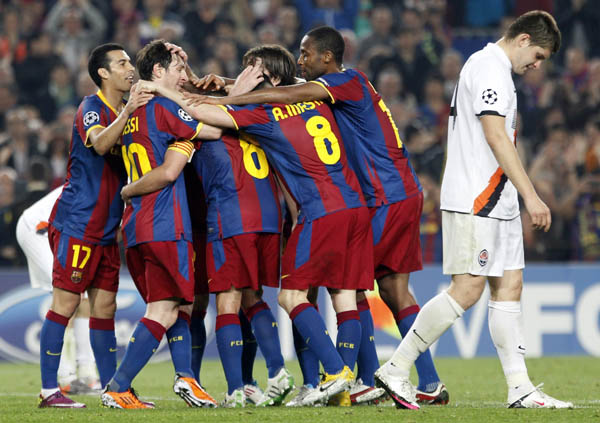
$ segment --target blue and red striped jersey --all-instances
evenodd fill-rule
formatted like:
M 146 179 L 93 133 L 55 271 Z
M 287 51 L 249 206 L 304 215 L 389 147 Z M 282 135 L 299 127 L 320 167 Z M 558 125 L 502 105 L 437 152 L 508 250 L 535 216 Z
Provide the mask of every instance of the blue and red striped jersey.
M 174 102 L 164 97 L 156 97 L 144 106 L 139 108 L 131 115 L 123 132 L 123 158 L 130 181 L 135 181 L 151 170 L 161 165 L 169 148 L 191 157 L 195 145 L 190 140 L 194 138 L 201 128 L 202 124 L 192 118 Z M 131 204 L 126 207 L 123 219 L 124 241 L 127 248 L 144 242 L 186 240 L 192 242 L 192 230 L 183 171 L 174 182 L 169 184 L 162 189 L 149 194 L 132 198 Z
M 276 181 L 263 150 L 247 140 L 244 135 L 233 132 L 225 132 L 220 140 L 202 143 L 194 155 L 192 162 L 203 184 L 207 205 L 207 241 L 212 241 L 246 233 L 260 232 L 279 233 L 282 224 L 281 217 L 281 209 Z
M 329 93 L 334 114 L 346 146 L 349 160 L 359 179 L 363 193 L 369 207 L 398 202 L 418 193 L 422 189 L 415 172 L 409 161 L 409 155 L 401 140 L 396 126 L 389 110 L 364 73 L 351 69 L 342 72 L 326 74 L 311 82 L 324 87 Z
M 300 223 L 304 219 L 313 220 L 333 212 L 365 205 L 357 178 L 348 165 L 340 133 L 330 108 L 322 101 L 313 101 L 288 105 L 274 104 L 239 106 L 228 106 L 224 108 L 230 115 L 238 128 L 256 137 L 267 156 L 271 165 L 281 177 L 288 190 L 298 205 Z
M 120 196 L 120 191 L 126 180 L 126 176 L 122 161 L 120 148 L 116 146 L 103 156 L 98 154 L 88 140 L 89 131 L 94 128 L 109 126 L 119 115 L 107 101 L 102 92 L 98 91 L 95 95 L 86 96 L 78 108 L 74 121 L 67 168 L 66 180 L 61 193 L 52 210 L 49 221 L 56 229 L 68 235 L 91 243 L 107 245 L 116 241 L 116 232 L 121 220 L 124 206 Z

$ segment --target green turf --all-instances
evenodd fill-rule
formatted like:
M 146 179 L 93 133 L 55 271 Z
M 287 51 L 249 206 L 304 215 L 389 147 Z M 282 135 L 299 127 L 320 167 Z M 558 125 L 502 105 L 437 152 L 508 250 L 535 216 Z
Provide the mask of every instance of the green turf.
M 504 408 L 506 389 L 500 366 L 496 358 L 488 358 L 465 360 L 436 358 L 437 369 L 450 391 L 450 405 L 441 407 L 427 405 L 418 411 L 398 410 L 390 406 L 338 407 L 290 409 L 285 407 L 258 409 L 251 406 L 244 409 L 190 409 L 171 390 L 173 371 L 170 363 L 149 364 L 135 380 L 134 385 L 142 398 L 155 401 L 158 408 L 151 410 L 117 410 L 101 408 L 98 396 L 77 396 L 73 398 L 88 404 L 86 410 L 68 410 L 38 409 L 36 398 L 39 392 L 39 370 L 37 365 L 0 363 L 0 422 L 36 422 L 79 421 L 174 422 L 184 421 L 241 422 L 328 422 L 335 423 L 358 422 L 476 422 L 491 423 L 508 421 L 517 422 L 600 422 L 600 359 L 591 357 L 560 357 L 528 360 L 529 374 L 534 383 L 545 382 L 545 391 L 558 398 L 574 402 L 576 410 L 511 410 Z M 202 371 L 202 382 L 209 392 L 221 401 L 226 388 L 222 369 L 218 361 L 206 361 Z M 255 376 L 263 388 L 267 379 L 263 361 L 255 364 Z M 301 378 L 297 362 L 291 362 L 287 365 L 299 382 Z

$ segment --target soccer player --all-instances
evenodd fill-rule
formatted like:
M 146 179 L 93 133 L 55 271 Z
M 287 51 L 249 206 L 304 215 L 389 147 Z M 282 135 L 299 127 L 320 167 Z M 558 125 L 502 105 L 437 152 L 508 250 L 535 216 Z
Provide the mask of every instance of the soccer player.
M 471 56 L 465 64 L 454 92 L 449 120 L 447 160 L 441 190 L 441 201 L 443 233 L 443 272 L 452 276 L 450 287 L 425 304 L 408 334 L 402 341 L 390 360 L 377 371 L 376 376 L 396 401 L 408 408 L 414 408 L 412 387 L 408 380 L 409 369 L 415 359 L 435 341 L 470 307 L 481 297 L 487 279 L 491 293 L 488 316 L 490 333 L 508 383 L 508 408 L 572 408 L 574 404 L 555 399 L 544 393 L 530 381 L 524 359 L 525 349 L 520 301 L 524 266 L 523 235 L 517 192 L 521 194 L 535 228 L 547 231 L 551 224 L 551 215 L 547 206 L 538 196 L 521 163 L 515 147 L 516 137 L 517 95 L 510 71 L 520 75 L 535 69 L 560 48 L 561 35 L 554 18 L 545 11 L 530 11 L 514 20 L 499 41 L 491 43 Z
M 423 199 L 422 190 L 387 106 L 362 72 L 343 68 L 344 41 L 340 33 L 331 27 L 319 27 L 308 32 L 302 40 L 298 63 L 308 83 L 262 90 L 239 96 L 220 98 L 200 98 L 215 104 L 240 104 L 269 102 L 288 103 L 313 100 L 329 101 L 342 135 L 350 163 L 357 175 L 370 212 L 373 231 L 375 276 L 377 280 L 381 297 L 393 313 L 402 336 L 406 335 L 419 310 L 415 300 L 408 290 L 409 273 L 422 269 L 419 230 Z M 373 375 L 378 365 L 373 336 L 374 329 L 368 303 L 362 292 L 357 296 L 362 328 L 362 338 L 358 361 L 358 378 L 351 391 L 351 398 L 354 403 L 371 402 L 384 393 L 379 389 L 375 389 Z M 426 402 L 444 404 L 448 402 L 448 392 L 438 376 L 429 351 L 427 349 L 415 363 L 419 377 L 418 399 Z M 189 99 L 199 98 L 191 95 Z
M 293 388 L 293 378 L 285 368 L 281 353 L 276 321 L 268 305 L 262 301 L 260 291 L 262 285 L 279 287 L 279 263 L 281 213 L 276 182 L 263 151 L 254 145 L 244 136 L 232 131 L 226 131 L 218 142 L 204 142 L 195 153 L 192 162 L 203 184 L 207 205 L 207 249 L 206 261 L 210 292 L 216 293 L 217 316 L 216 323 L 216 336 L 219 353 L 228 384 L 228 391 L 223 404 L 227 407 L 244 407 L 246 397 L 257 406 L 279 405 Z M 265 397 L 252 379 L 252 368 L 256 348 L 253 344 L 257 342 L 266 360 L 269 379 Z M 246 315 L 238 316 L 241 307 Z M 248 350 L 254 348 L 254 353 Z
M 325 376 L 319 387 L 304 398 L 304 406 L 320 402 L 347 389 L 354 375 L 349 367 L 354 368 L 361 329 L 356 304 L 355 290 L 373 288 L 372 241 L 368 215 L 356 176 L 348 167 L 341 136 L 329 107 L 321 101 L 286 105 L 280 104 L 254 105 L 223 109 L 204 104 L 187 110 L 195 116 L 213 125 L 242 130 L 256 137 L 273 167 L 298 206 L 298 222 L 289 239 L 282 260 L 282 277 L 279 303 L 289 314 L 296 328 L 324 366 Z M 274 85 L 294 83 L 295 70 L 294 58 L 286 50 L 278 46 L 263 46 L 249 51 L 245 57 L 245 64 L 255 64 L 255 70 L 264 68 L 266 81 Z M 326 286 L 330 293 L 334 307 L 338 315 L 338 351 L 332 343 L 319 314 L 307 299 L 307 289 L 312 286 Z M 159 89 L 160 93 L 175 99 L 182 105 L 186 103 L 181 93 Z
M 193 151 L 193 143 L 189 140 L 199 137 L 214 138 L 220 136 L 221 131 L 195 121 L 170 99 L 155 97 L 143 107 L 137 109 L 129 118 L 123 132 L 123 160 L 131 183 L 122 188 L 121 195 L 127 203 L 123 220 L 123 233 L 128 267 L 137 288 L 147 304 L 145 316 L 140 320 L 132 335 L 122 362 L 101 396 L 103 405 L 114 408 L 152 408 L 139 400 L 131 385 L 132 381 L 148 361 L 166 333 L 175 370 L 174 390 L 188 405 L 198 407 L 214 407 L 217 403 L 198 384 L 191 369 L 191 338 L 189 328 L 189 317 L 194 295 L 194 270 L 191 226 L 183 170 Z M 184 59 L 179 55 L 172 54 L 162 40 L 155 40 L 138 52 L 136 65 L 141 78 L 175 89 L 187 81 Z M 180 305 L 187 307 L 180 311 Z
M 87 291 L 91 307 L 90 338 L 102 385 L 107 383 L 116 366 L 116 340 L 114 330 L 114 319 L 120 262 L 116 234 L 122 216 L 123 206 L 119 193 L 126 180 L 119 149 L 115 146 L 131 112 L 148 101 L 151 95 L 133 88 L 134 68 L 122 46 L 115 44 L 103 44 L 92 51 L 88 63 L 88 73 L 100 90 L 94 95 L 85 97 L 79 107 L 74 121 L 66 181 L 50 215 L 48 233 L 49 242 L 54 256 L 52 277 L 53 300 L 42 327 L 40 338 L 40 361 L 42 385 L 39 407 L 84 408 L 84 404 L 75 402 L 60 393 L 57 376 L 65 329 L 70 318 L 80 303 L 81 293 Z M 123 103 L 123 97 L 129 91 L 131 95 L 128 104 Z
M 92 393 L 99 388 L 99 381 L 89 335 L 89 303 L 85 294 L 81 304 L 65 331 L 64 342 L 57 374 L 59 384 L 63 393 L 78 394 Z M 26 209 L 18 219 L 16 227 L 16 234 L 17 240 L 27 259 L 29 277 L 32 288 L 37 288 L 52 292 L 52 278 L 53 256 L 48 241 L 48 220 L 53 207 L 62 190 L 62 185 L 52 191 Z

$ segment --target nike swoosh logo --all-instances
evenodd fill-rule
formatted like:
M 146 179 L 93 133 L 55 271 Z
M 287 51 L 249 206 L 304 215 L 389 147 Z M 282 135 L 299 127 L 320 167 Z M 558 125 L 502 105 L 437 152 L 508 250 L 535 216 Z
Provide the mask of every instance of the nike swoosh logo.
M 541 406 L 544 406 L 545 403 L 543 402 L 539 402 L 534 400 L 533 402 Z
M 524 349 L 520 344 L 518 347 L 518 349 L 525 351 L 525 347 Z
M 60 351 L 59 353 L 53 353 L 49 350 L 47 350 L 46 353 L 47 355 L 54 356 L 59 356 L 61 355 Z
M 426 344 L 427 342 L 417 333 L 415 329 L 413 329 L 413 333 L 424 343 Z
M 115 352 L 118 350 L 115 348 L 109 348 L 109 352 Z

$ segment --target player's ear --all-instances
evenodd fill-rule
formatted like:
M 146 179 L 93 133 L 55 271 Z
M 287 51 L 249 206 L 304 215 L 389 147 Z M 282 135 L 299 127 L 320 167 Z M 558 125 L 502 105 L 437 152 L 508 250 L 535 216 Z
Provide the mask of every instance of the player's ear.
M 517 36 L 517 42 L 520 47 L 526 47 L 530 45 L 531 39 L 530 35 L 526 33 L 522 33 Z
M 155 63 L 153 66 L 152 71 L 152 75 L 158 78 L 159 78 L 163 75 L 164 71 L 164 70 L 163 66 L 159 63 Z
M 329 64 L 333 59 L 333 54 L 330 50 L 326 50 L 323 54 L 323 59 L 324 63 Z
M 281 81 L 281 78 L 277 76 L 272 76 L 271 75 L 270 80 L 273 86 L 277 86 L 280 85 Z
M 110 75 L 110 72 L 105 68 L 99 68 L 97 71 L 98 75 L 103 79 L 108 79 Z

